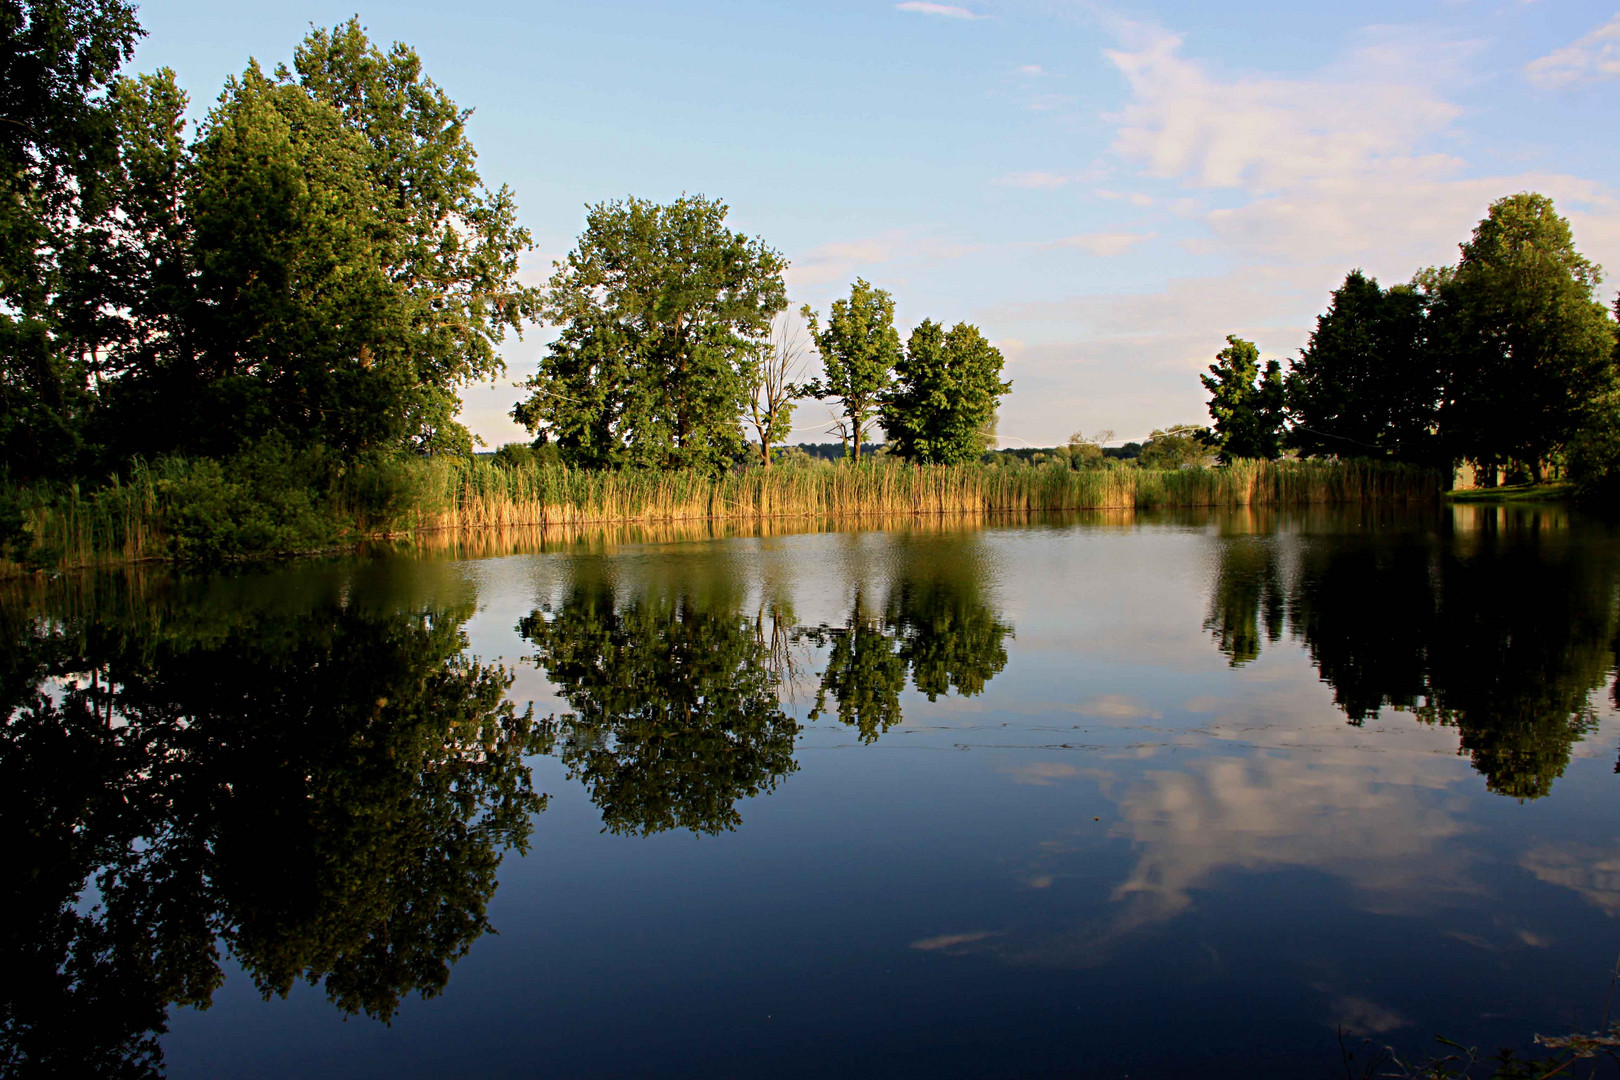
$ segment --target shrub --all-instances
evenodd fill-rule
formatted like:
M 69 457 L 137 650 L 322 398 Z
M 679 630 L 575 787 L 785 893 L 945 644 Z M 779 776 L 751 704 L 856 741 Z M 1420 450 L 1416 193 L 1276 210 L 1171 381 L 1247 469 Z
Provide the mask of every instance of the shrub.
M 282 438 L 273 435 L 226 462 L 210 459 L 170 459 L 159 463 L 156 487 L 159 498 L 158 526 L 173 557 L 183 561 L 213 562 L 255 554 L 287 554 L 333 546 L 344 531 L 329 499 L 321 496 L 332 489 L 332 466 L 324 450 L 318 447 L 294 452 Z

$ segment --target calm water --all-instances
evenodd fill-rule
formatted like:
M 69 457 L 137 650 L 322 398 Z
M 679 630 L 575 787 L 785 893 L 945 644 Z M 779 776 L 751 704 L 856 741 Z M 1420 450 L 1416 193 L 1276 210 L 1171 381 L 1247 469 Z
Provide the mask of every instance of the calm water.
M 578 546 L 494 558 L 381 557 L 217 576 L 113 575 L 4 593 L 0 829 L 8 854 L 0 1061 L 90 1061 L 176 1077 L 1343 1076 L 1336 1033 L 1422 1052 L 1435 1034 L 1492 1047 L 1598 1025 L 1620 941 L 1620 720 L 1612 704 L 1620 535 L 1557 510 L 1445 511 L 1211 515 Z

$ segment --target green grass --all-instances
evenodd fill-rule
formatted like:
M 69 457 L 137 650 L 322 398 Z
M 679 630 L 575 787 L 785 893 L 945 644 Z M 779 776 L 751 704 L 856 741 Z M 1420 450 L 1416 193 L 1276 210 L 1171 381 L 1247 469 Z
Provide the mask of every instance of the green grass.
M 1563 481 L 1552 481 L 1538 484 L 1504 485 L 1493 488 L 1481 488 L 1461 489 L 1446 492 L 1445 496 L 1449 501 L 1474 503 L 1535 502 L 1563 501 L 1572 494 L 1572 485 Z

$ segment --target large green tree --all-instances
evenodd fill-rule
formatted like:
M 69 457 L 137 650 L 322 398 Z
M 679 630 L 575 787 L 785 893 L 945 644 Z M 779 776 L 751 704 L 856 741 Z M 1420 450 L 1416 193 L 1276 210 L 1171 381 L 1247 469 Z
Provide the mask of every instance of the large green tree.
M 177 452 L 229 455 L 272 434 L 296 445 L 328 445 L 345 458 L 377 451 L 469 450 L 471 437 L 456 420 L 459 387 L 502 371 L 497 344 L 534 314 L 539 291 L 517 283 L 517 257 L 530 245 L 507 190 L 488 191 L 478 177 L 462 111 L 427 78 L 410 48 L 377 49 L 356 22 L 312 33 L 297 50 L 293 66 L 267 73 L 256 63 L 230 82 L 192 140 L 185 133 L 186 100 L 171 73 L 114 78 L 138 31 L 124 5 L 86 3 L 13 10 L 6 77 L 54 86 L 65 121 L 54 125 L 36 116 L 45 105 L 18 94 L 2 127 L 60 139 L 55 151 L 26 145 L 14 155 L 12 210 L 33 199 L 42 210 L 1 224 L 19 239 L 7 252 L 5 325 L 0 326 L 0 440 L 27 444 L 6 459 L 31 476 L 66 469 L 114 468 L 132 455 Z
M 1439 420 L 1455 455 L 1491 468 L 1510 462 L 1519 462 L 1539 478 L 1544 462 L 1567 445 L 1615 389 L 1615 325 L 1593 294 L 1601 279 L 1600 269 L 1576 251 L 1568 222 L 1558 214 L 1551 199 L 1536 193 L 1521 193 L 1496 200 L 1462 249 L 1456 270 L 1432 276 L 1434 336 L 1447 383 Z
M 130 57 L 141 34 L 133 5 L 122 0 L 3 0 L 0 4 L 0 460 L 16 479 L 58 475 L 77 467 L 83 419 L 92 404 L 91 365 L 95 352 L 97 315 L 101 307 L 98 277 L 85 271 L 96 246 L 90 227 L 105 220 L 111 209 L 109 177 L 116 163 L 116 125 L 109 91 L 117 69 Z
M 853 444 L 853 458 L 858 464 L 864 438 L 892 381 L 894 367 L 902 359 L 900 337 L 893 324 L 894 302 L 889 292 L 875 288 L 861 278 L 851 286 L 850 297 L 833 302 L 825 329 L 807 304 L 802 312 L 821 358 L 823 374 L 805 386 L 807 393 L 821 400 L 835 399 L 843 414 L 838 428 L 847 448 Z
M 1291 363 L 1285 382 L 1287 408 L 1291 419 L 1290 442 L 1306 454 L 1350 458 L 1433 459 L 1437 449 L 1435 433 L 1440 395 L 1440 375 L 1434 352 L 1426 346 L 1425 297 L 1418 289 L 1403 285 L 1385 289 L 1359 270 L 1353 270 L 1333 293 L 1328 310 L 1318 317 L 1315 329 L 1298 359 Z
M 1258 350 L 1253 343 L 1234 336 L 1227 336 L 1227 347 L 1219 352 L 1207 375 L 1199 376 L 1210 396 L 1209 411 L 1213 419 L 1214 438 L 1223 462 L 1245 459 L 1277 459 L 1282 449 L 1284 413 L 1284 385 L 1280 364 L 1275 360 L 1267 360 L 1262 371 Z
M 108 441 L 135 449 L 228 453 L 273 431 L 297 442 L 324 442 L 347 456 L 379 449 L 466 450 L 471 438 L 455 420 L 458 387 L 502 371 L 496 345 L 534 313 L 539 293 L 516 282 L 517 256 L 530 245 L 505 188 L 490 193 L 476 174 L 463 111 L 424 75 L 413 51 L 399 44 L 384 54 L 353 21 L 331 31 L 315 30 L 296 51 L 294 68 L 265 73 L 256 63 L 232 81 L 177 163 L 177 118 L 185 102 L 164 75 L 127 85 L 119 96 L 124 172 L 134 227 L 113 238 L 128 293 L 128 326 L 111 351 L 113 416 Z M 154 432 L 143 420 L 157 409 L 172 420 Z
M 987 432 L 993 428 L 998 400 L 1011 389 L 1011 383 L 1002 381 L 1003 356 L 975 327 L 961 322 L 947 332 L 941 324 L 926 319 L 910 335 L 904 355 L 895 362 L 895 386 L 882 398 L 880 420 L 894 451 L 911 462 L 955 464 L 978 460 L 986 448 Z
M 726 204 L 700 196 L 683 196 L 667 206 L 636 198 L 593 206 L 578 244 L 550 280 L 544 313 L 561 331 L 526 385 L 530 395 L 513 409 L 514 418 L 558 447 L 566 461 L 582 466 L 716 469 L 732 463 L 743 449 L 741 424 L 752 373 L 774 316 L 786 308 L 785 260 L 761 241 L 725 227 Z

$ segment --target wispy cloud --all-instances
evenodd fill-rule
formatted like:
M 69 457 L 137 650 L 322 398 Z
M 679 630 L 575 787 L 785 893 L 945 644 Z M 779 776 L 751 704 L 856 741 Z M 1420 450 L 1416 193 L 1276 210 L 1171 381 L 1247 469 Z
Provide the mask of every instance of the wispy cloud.
M 1155 237 L 1156 233 L 1104 232 L 1094 232 L 1062 238 L 1040 244 L 1042 249 L 1069 248 L 1079 249 L 1100 257 L 1111 257 L 1125 253 L 1133 247 Z
M 1037 64 L 1028 64 L 1019 66 L 1016 70 L 1017 74 L 1028 77 L 1041 77 L 1048 74 L 1042 66 Z
M 1461 115 L 1461 108 L 1441 97 L 1435 86 L 1413 81 L 1405 54 L 1385 42 L 1373 42 L 1350 56 L 1344 77 L 1335 72 L 1304 78 L 1220 77 L 1181 54 L 1182 37 L 1157 28 L 1133 26 L 1130 33 L 1135 48 L 1111 50 L 1106 55 L 1125 78 L 1133 95 L 1120 114 L 1113 150 L 1125 160 L 1140 164 L 1150 177 L 1179 179 L 1199 187 L 1241 188 L 1256 193 L 1278 190 L 1312 178 L 1344 175 L 1394 157 L 1409 157 L 1417 140 L 1441 132 Z
M 1530 850 L 1521 856 L 1519 863 L 1541 881 L 1571 889 L 1610 916 L 1620 915 L 1620 847 L 1601 848 L 1588 845 L 1569 844 L 1546 846 Z
M 1073 765 L 1051 762 L 1035 762 L 1022 765 L 1006 767 L 1002 771 L 1012 777 L 1014 783 L 1030 786 L 1051 786 L 1055 781 L 1074 779 L 1080 775 L 1080 771 Z
M 971 20 L 987 19 L 987 15 L 980 14 L 960 6 L 927 2 L 923 0 L 907 0 L 894 6 L 897 10 L 956 19 Z
M 1003 174 L 992 182 L 998 185 L 1023 189 L 1054 190 L 1083 179 L 1081 174 L 1066 174 L 1043 171 L 1020 171 Z
M 1105 56 L 1123 79 L 1125 98 L 1101 117 L 1113 129 L 1108 152 L 1081 187 L 1087 198 L 1132 208 L 1132 220 L 1085 222 L 1086 231 L 1029 247 L 1070 248 L 1099 258 L 1134 251 L 1152 232 L 1175 239 L 1194 258 L 1220 261 L 1139 291 L 1122 292 L 1097 277 L 1070 297 L 992 307 L 975 315 L 1032 344 L 1018 360 L 1024 398 L 1003 425 L 1056 425 L 1082 400 L 1070 391 L 1077 368 L 1087 371 L 1086 408 L 1104 424 L 1134 438 L 1170 418 L 1201 419 L 1204 404 L 1193 372 L 1203 369 L 1226 334 L 1241 333 L 1275 355 L 1303 346 L 1313 317 L 1348 268 L 1357 265 L 1387 281 L 1403 281 L 1421 266 L 1447 263 L 1494 198 L 1520 190 L 1543 191 L 1570 217 L 1582 250 L 1600 264 L 1620 266 L 1620 185 L 1542 169 L 1481 169 L 1457 95 L 1479 72 L 1479 43 L 1413 27 L 1367 29 L 1339 58 L 1314 71 L 1236 71 L 1195 55 L 1180 35 L 1159 27 L 1115 20 L 1108 24 L 1116 40 Z M 1080 175 L 1055 171 L 1007 173 L 994 181 L 1001 186 L 1072 195 Z M 1599 69 L 1609 38 L 1589 34 L 1578 71 Z
M 961 258 L 973 252 L 976 246 L 945 239 L 895 230 L 874 236 L 823 244 L 793 258 L 786 276 L 792 288 L 811 287 L 849 279 L 865 267 L 916 259 L 936 260 Z
M 1620 78 L 1620 13 L 1607 22 L 1569 45 L 1530 62 L 1525 69 L 1525 74 L 1532 82 L 1545 87 L 1559 87 L 1598 78 Z
M 963 933 L 941 935 L 924 939 L 911 943 L 910 948 L 922 951 L 932 951 L 956 948 L 982 941 L 988 938 L 999 936 L 999 932 L 991 931 L 976 931 Z

